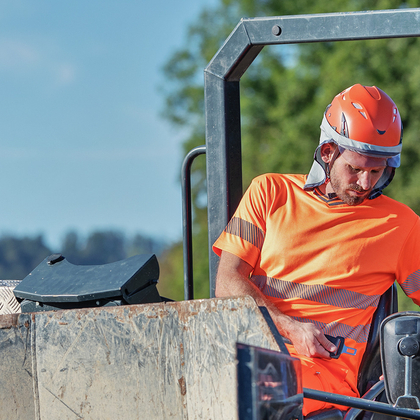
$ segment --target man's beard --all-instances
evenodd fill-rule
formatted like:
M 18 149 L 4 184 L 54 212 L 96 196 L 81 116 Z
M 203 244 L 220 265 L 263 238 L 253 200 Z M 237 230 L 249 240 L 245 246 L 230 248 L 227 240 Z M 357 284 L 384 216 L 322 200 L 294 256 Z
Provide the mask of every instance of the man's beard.
M 334 165 L 331 170 L 330 176 L 330 180 L 331 186 L 336 195 L 345 203 L 351 206 L 355 206 L 361 204 L 368 196 L 371 190 L 365 191 L 363 188 L 356 184 L 342 185 L 340 181 L 338 176 L 335 175 Z M 351 195 L 347 193 L 347 190 L 351 190 L 356 191 L 361 193 L 366 192 L 364 196 Z

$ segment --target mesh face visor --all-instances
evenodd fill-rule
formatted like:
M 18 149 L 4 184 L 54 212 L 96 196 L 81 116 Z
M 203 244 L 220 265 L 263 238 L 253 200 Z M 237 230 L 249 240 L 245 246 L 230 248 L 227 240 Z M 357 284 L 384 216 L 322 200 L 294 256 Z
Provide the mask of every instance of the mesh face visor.
M 326 182 L 327 176 L 327 164 L 321 159 L 321 146 L 326 143 L 334 143 L 338 145 L 341 153 L 343 149 L 345 149 L 371 157 L 380 157 L 387 158 L 387 165 L 382 176 L 379 180 L 370 194 L 368 198 L 372 199 L 380 195 L 382 191 L 391 181 L 394 175 L 395 171 L 400 165 L 400 156 L 402 148 L 402 142 L 395 146 L 390 147 L 374 145 L 367 143 L 356 141 L 339 134 L 329 124 L 324 114 L 321 126 L 321 132 L 319 145 L 315 151 L 314 162 L 308 175 L 306 183 L 304 187 L 305 190 L 310 190 Z

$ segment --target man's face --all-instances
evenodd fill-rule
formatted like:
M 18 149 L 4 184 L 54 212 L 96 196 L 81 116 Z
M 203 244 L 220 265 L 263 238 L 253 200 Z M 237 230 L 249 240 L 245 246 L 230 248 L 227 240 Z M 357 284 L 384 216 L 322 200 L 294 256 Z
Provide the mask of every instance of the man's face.
M 342 201 L 349 205 L 357 205 L 362 203 L 368 196 L 382 175 L 386 167 L 386 159 L 370 157 L 346 150 L 335 159 L 330 170 L 330 182 L 327 186 L 327 192 L 335 192 Z

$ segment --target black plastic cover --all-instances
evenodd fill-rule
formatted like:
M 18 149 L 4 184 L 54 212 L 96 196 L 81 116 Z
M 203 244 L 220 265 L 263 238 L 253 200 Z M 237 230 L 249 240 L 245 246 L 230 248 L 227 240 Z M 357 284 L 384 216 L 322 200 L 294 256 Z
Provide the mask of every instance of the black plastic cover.
M 388 317 L 382 322 L 380 333 L 382 367 L 385 383 L 385 388 L 388 400 L 393 404 L 396 404 L 398 399 L 398 406 L 409 408 L 414 408 L 406 405 L 407 401 L 398 397 L 404 396 L 406 389 L 406 373 L 407 366 L 411 366 L 411 374 L 409 380 L 411 394 L 414 398 L 420 399 L 420 354 L 419 350 L 420 336 L 420 312 L 399 312 Z
M 103 265 L 73 265 L 57 253 L 44 259 L 13 291 L 17 298 L 45 303 L 68 302 L 85 302 L 103 299 L 123 299 L 129 304 L 139 303 L 144 300 L 141 295 L 151 293 L 155 303 L 157 294 L 155 286 L 159 277 L 159 266 L 155 254 L 147 254 L 137 255 L 127 259 Z

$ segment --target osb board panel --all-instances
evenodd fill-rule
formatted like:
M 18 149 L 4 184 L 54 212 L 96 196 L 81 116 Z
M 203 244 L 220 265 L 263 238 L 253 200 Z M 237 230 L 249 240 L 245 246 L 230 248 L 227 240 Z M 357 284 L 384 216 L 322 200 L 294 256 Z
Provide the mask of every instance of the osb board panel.
M 17 372 L 16 381 L 5 381 L 1 388 L 4 392 L 3 405 L 18 406 L 23 398 L 30 402 L 32 409 L 26 408 L 26 415 L 15 415 L 6 418 L 47 420 L 84 419 L 189 419 L 237 419 L 235 346 L 237 342 L 278 350 L 278 346 L 259 309 L 251 298 L 215 299 L 37 313 L 25 316 L 28 328 L 24 333 L 25 323 L 2 322 L 9 327 L 10 338 L 5 338 L 7 327 L 0 330 L 10 352 L 10 370 Z M 13 358 L 13 354 L 19 354 L 19 360 Z M 2 347 L 0 355 L 6 354 Z
M 9 420 L 32 419 L 36 419 L 35 406 L 37 401 L 36 390 L 34 392 L 34 385 L 37 379 L 33 377 L 33 366 L 34 364 L 32 348 L 31 319 L 29 315 L 13 315 L 0 315 L 0 418 Z

